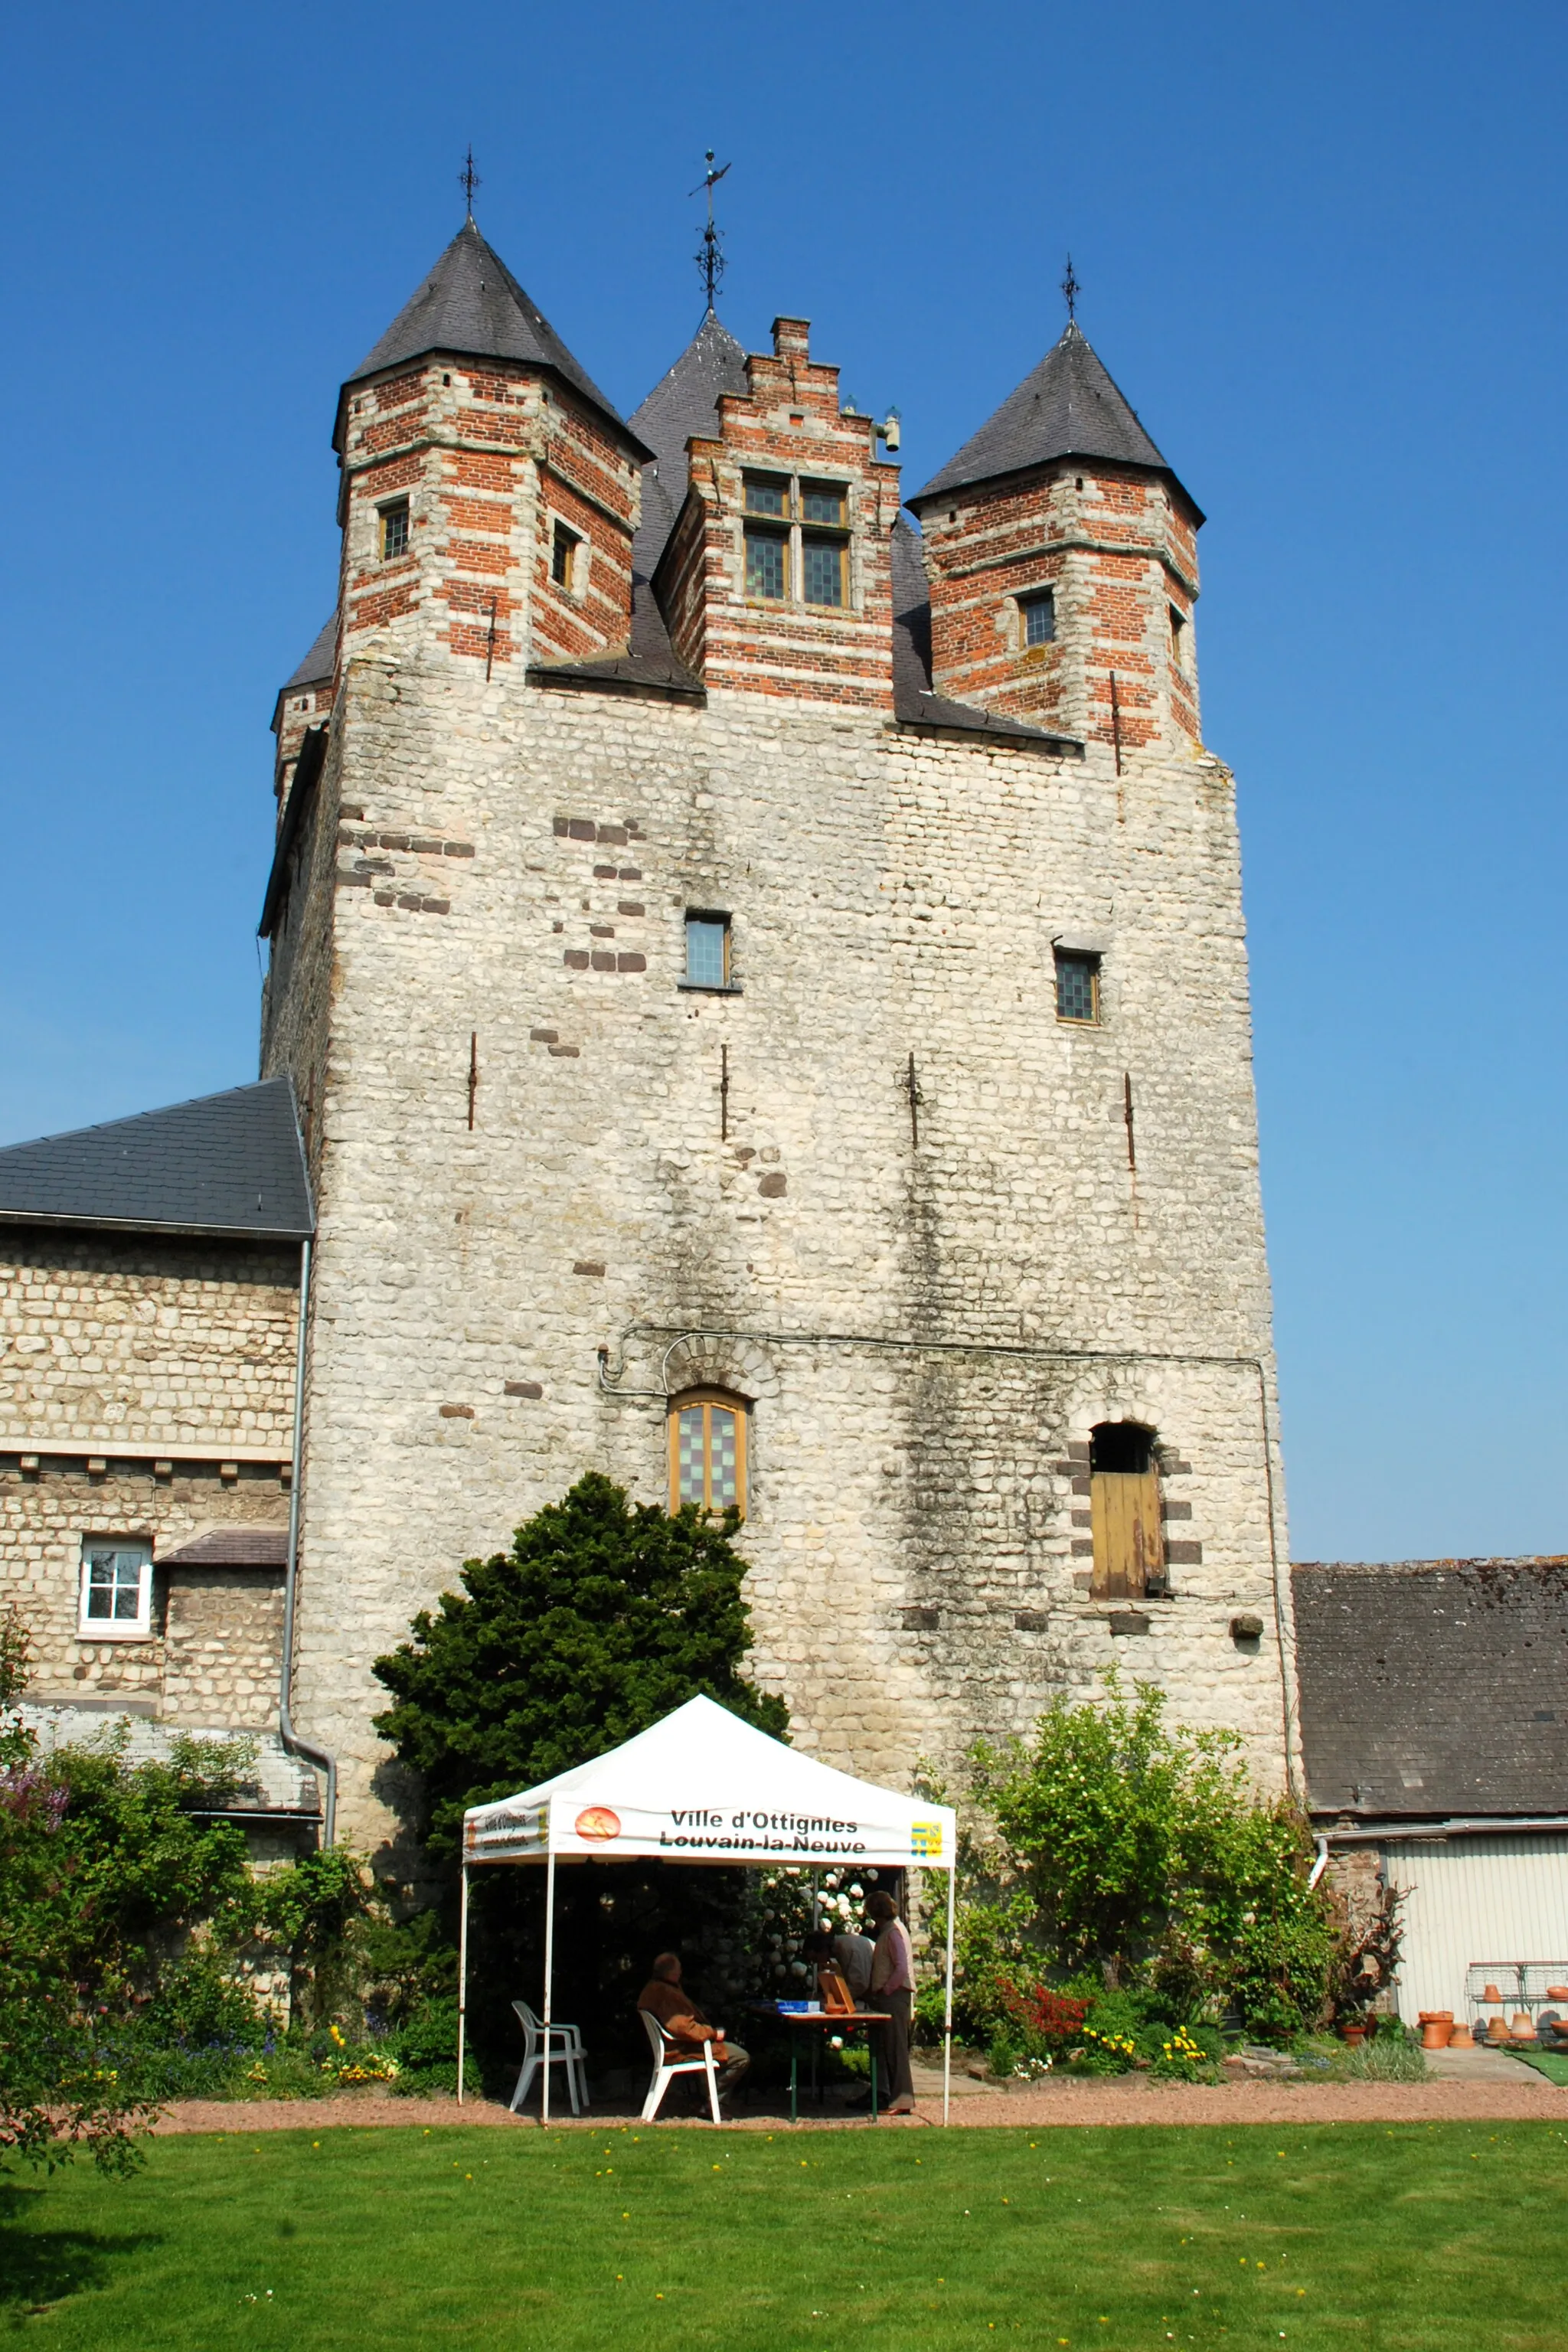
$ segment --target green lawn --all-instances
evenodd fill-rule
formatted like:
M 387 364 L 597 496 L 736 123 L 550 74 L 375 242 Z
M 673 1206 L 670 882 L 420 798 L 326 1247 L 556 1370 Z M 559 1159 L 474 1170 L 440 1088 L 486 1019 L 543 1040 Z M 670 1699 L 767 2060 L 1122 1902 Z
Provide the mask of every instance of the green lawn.
M 60 2347 L 167 2352 L 482 2347 L 482 2352 L 637 2352 L 713 2346 L 752 2352 L 918 2352 L 1016 2337 L 1020 2346 L 1113 2351 L 1176 2346 L 1376 2347 L 1379 2352 L 1561 2352 L 1568 2346 L 1568 2137 L 1552 2123 L 1485 2126 L 908 2131 L 758 2135 L 612 2127 L 598 2135 L 480 2129 L 326 2130 L 161 2140 L 131 2183 L 106 2181 L 81 2167 L 45 2181 L 12 2177 L 0 2193 L 0 2326 Z

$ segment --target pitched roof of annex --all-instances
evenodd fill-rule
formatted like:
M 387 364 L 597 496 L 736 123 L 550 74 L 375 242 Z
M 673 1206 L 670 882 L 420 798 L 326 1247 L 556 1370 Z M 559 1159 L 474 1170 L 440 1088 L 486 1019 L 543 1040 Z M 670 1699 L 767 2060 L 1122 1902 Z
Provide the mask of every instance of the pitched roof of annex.
M 1292 1574 L 1301 1724 L 1310 1803 L 1315 1811 L 1364 1818 L 1535 1817 L 1568 1813 L 1568 1557 L 1297 1564 Z
M 304 1240 L 313 1231 L 313 1211 L 291 1084 L 281 1076 L 110 1122 L 0 1149 L 0 1222 L 244 1238 Z

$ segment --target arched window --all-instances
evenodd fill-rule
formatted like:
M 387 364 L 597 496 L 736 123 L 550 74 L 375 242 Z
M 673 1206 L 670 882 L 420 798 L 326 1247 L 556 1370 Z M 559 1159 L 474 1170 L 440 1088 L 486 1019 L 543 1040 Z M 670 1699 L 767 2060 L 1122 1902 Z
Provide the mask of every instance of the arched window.
M 1154 1453 L 1154 1432 L 1136 1423 L 1104 1423 L 1090 1431 L 1090 1486 L 1094 1597 L 1110 1599 L 1136 1598 L 1165 1589 L 1165 1572 L 1158 1469 Z
M 673 1400 L 668 1417 L 670 1509 L 694 1505 L 704 1511 L 721 1512 L 733 1507 L 745 1516 L 747 1407 L 744 1400 L 725 1391 L 694 1390 Z

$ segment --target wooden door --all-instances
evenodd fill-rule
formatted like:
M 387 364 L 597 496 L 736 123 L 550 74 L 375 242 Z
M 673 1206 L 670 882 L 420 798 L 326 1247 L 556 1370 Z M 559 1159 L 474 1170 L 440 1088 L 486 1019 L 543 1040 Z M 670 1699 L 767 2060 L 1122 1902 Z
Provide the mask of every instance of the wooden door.
M 1152 1581 L 1157 1582 L 1163 1564 L 1158 1472 L 1152 1468 L 1143 1472 L 1095 1472 L 1090 1478 L 1093 1549 L 1092 1596 L 1106 1599 L 1142 1598 Z

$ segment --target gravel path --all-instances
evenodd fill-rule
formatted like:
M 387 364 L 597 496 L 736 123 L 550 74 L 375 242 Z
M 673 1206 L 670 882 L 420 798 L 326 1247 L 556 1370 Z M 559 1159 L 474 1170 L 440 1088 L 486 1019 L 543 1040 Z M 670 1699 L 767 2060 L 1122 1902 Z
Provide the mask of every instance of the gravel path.
M 954 2126 L 1039 2128 L 1058 2126 L 1333 2124 L 1568 2120 L 1568 2092 L 1521 2068 L 1515 2082 L 1434 2080 L 1418 2084 L 1305 2084 L 1250 2082 L 1211 2086 L 1153 2083 L 1135 2075 L 1103 2081 L 1063 2080 L 1026 2091 L 990 2094 L 973 2088 L 952 2103 Z M 155 2134 L 215 2133 L 247 2137 L 268 2131 L 470 2126 L 535 2127 L 535 2116 L 516 2117 L 497 2102 L 432 2097 L 347 2096 L 313 2101 L 176 2102 L 153 2126 Z M 563 2126 L 594 2130 L 629 2121 L 636 2111 L 619 2102 L 581 2120 L 560 2118 Z M 798 2126 L 801 2130 L 863 2128 L 866 2120 L 829 2109 Z M 940 2095 L 921 2098 L 914 2116 L 889 2120 L 904 2128 L 941 2124 Z M 749 2112 L 726 2127 L 775 2132 L 791 2127 L 783 2115 Z M 698 2119 L 684 2114 L 668 2119 L 687 2126 Z

